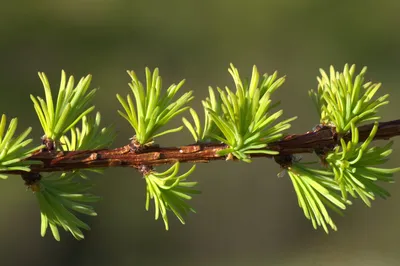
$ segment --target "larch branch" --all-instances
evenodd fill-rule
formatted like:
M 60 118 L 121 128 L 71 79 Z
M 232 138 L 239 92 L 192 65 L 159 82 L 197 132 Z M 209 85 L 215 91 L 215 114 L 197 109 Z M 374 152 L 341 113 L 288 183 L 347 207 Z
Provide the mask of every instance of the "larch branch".
M 131 144 L 115 149 L 88 150 L 80 151 L 38 151 L 25 160 L 41 161 L 41 164 L 34 164 L 30 166 L 32 174 L 44 172 L 69 171 L 81 169 L 94 168 L 123 167 L 130 167 L 139 168 L 144 165 L 151 167 L 164 164 L 172 164 L 176 162 L 182 162 L 203 163 L 215 160 L 222 160 L 227 159 L 227 156 L 220 156 L 218 152 L 227 148 L 227 144 L 213 143 L 199 144 L 198 143 L 179 147 L 168 147 L 150 146 L 139 152 L 135 151 Z M 288 135 L 281 140 L 269 144 L 267 149 L 280 152 L 278 156 L 288 156 L 303 153 L 310 153 L 327 149 L 331 149 L 339 143 L 340 136 L 336 133 L 335 127 L 325 126 L 318 126 L 315 130 L 300 134 Z M 382 139 L 386 140 L 400 135 L 400 119 L 387 122 L 381 122 L 374 140 Z M 363 141 L 367 139 L 374 124 L 369 124 L 358 128 L 359 132 L 359 142 Z M 251 158 L 260 157 L 267 157 L 271 158 L 275 156 L 260 153 L 250 154 Z M 22 171 L 6 171 L 5 174 L 22 174 Z M 341 137 L 347 140 L 351 140 L 351 132 Z

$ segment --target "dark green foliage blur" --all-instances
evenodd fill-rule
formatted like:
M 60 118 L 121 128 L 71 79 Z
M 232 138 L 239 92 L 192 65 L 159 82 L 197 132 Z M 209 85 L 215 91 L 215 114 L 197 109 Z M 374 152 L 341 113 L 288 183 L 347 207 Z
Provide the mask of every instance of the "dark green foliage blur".
M 318 69 L 333 65 L 340 70 L 345 63 L 355 63 L 358 69 L 368 65 L 366 80 L 383 83 L 381 94 L 390 93 L 390 104 L 380 110 L 383 120 L 399 119 L 400 89 L 400 15 L 400 4 L 395 1 L 212 1 L 48 1 L 26 1 L 2 2 L 0 15 L 0 113 L 19 118 L 18 130 L 33 126 L 32 136 L 38 144 L 43 133 L 29 97 L 30 94 L 43 96 L 43 90 L 37 71 L 45 72 L 54 90 L 58 90 L 61 68 L 77 79 L 88 74 L 93 74 L 92 86 L 99 88 L 93 104 L 102 115 L 104 125 L 114 123 L 119 135 L 113 145 L 118 146 L 126 144 L 133 133 L 128 123 L 116 113 L 119 106 L 116 94 L 126 95 L 129 91 L 127 70 L 134 70 L 144 81 L 144 67 L 159 68 L 165 87 L 186 78 L 182 91 L 194 90 L 193 107 L 201 114 L 201 100 L 208 95 L 208 87 L 234 87 L 228 72 L 229 63 L 233 62 L 243 76 L 249 76 L 254 63 L 261 73 L 278 71 L 280 75 L 286 75 L 286 82 L 274 96 L 284 111 L 284 118 L 299 116 L 288 132 L 297 133 L 308 131 L 318 123 L 318 117 L 307 90 L 317 88 Z M 145 180 L 133 169 L 108 169 L 103 176 L 91 175 L 96 184 L 93 192 L 104 197 L 95 207 L 99 216 L 92 218 L 81 217 L 92 227 L 82 242 L 61 231 L 61 243 L 56 243 L 49 234 L 44 239 L 40 235 L 40 214 L 34 195 L 26 190 L 20 177 L 14 176 L 0 182 L 0 249 L 1 265 L 192 265 L 396 265 L 399 259 L 398 244 L 400 237 L 400 187 L 398 183 L 386 187 L 393 196 L 385 200 L 377 199 L 370 209 L 358 201 L 346 211 L 344 217 L 333 216 L 340 230 L 327 235 L 321 230 L 315 231 L 302 214 L 288 176 L 278 178 L 279 166 L 268 159 L 258 159 L 251 163 L 219 162 L 199 165 L 190 179 L 198 182 L 203 194 L 194 197 L 191 203 L 198 213 L 187 216 L 185 226 L 171 216 L 170 230 L 165 232 L 163 223 L 154 220 L 153 212 L 145 212 Z M 185 130 L 180 133 L 170 134 L 157 139 L 158 143 L 166 146 L 181 145 L 193 142 L 190 133 Z M 400 158 L 400 138 L 396 138 L 388 168 L 398 165 Z M 181 119 L 177 118 L 169 127 L 181 126 Z

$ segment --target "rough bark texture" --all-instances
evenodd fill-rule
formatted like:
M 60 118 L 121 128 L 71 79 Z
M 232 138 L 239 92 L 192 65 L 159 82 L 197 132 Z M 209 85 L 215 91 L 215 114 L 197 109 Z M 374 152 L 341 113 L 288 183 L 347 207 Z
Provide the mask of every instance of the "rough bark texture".
M 226 144 L 214 143 L 208 143 L 206 144 L 194 144 L 178 147 L 166 147 L 152 146 L 138 152 L 132 144 L 129 144 L 119 148 L 113 149 L 89 150 L 81 151 L 38 151 L 26 160 L 42 161 L 42 164 L 35 164 L 31 166 L 31 172 L 13 171 L 3 172 L 9 174 L 20 174 L 27 183 L 40 179 L 40 172 L 68 171 L 89 168 L 124 167 L 133 167 L 138 169 L 142 166 L 152 167 L 158 165 L 175 163 L 176 161 L 182 162 L 203 163 L 218 160 L 233 159 L 230 157 L 218 155 L 218 152 L 226 148 Z M 281 140 L 276 142 L 270 143 L 267 148 L 270 150 L 278 151 L 279 155 L 275 156 L 267 155 L 262 153 L 251 154 L 251 158 L 260 157 L 275 157 L 275 161 L 283 166 L 290 160 L 292 155 L 302 153 L 310 153 L 315 152 L 320 155 L 332 149 L 338 144 L 340 137 L 336 132 L 335 127 L 325 126 L 318 126 L 315 130 L 300 134 L 288 135 Z M 400 134 L 400 120 L 379 123 L 379 128 L 374 140 L 381 139 L 389 139 Z M 364 141 L 368 137 L 373 126 L 373 124 L 363 126 L 359 127 L 359 142 Z M 347 140 L 351 139 L 351 132 L 341 137 Z

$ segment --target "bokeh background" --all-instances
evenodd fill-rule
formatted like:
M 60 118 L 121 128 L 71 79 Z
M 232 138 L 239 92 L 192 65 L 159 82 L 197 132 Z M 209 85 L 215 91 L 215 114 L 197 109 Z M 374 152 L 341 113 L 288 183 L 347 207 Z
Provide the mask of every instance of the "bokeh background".
M 250 75 L 252 65 L 256 64 L 260 71 L 270 73 L 277 69 L 288 80 L 275 97 L 281 100 L 286 117 L 299 115 L 289 132 L 303 133 L 318 123 L 318 117 L 307 95 L 308 89 L 315 88 L 319 68 L 328 68 L 331 64 L 341 69 L 346 62 L 369 67 L 368 79 L 383 82 L 382 93 L 391 93 L 391 105 L 382 109 L 384 120 L 399 119 L 400 92 L 400 15 L 400 2 L 394 1 L 171 1 L 76 0 L 63 1 L 2 1 L 0 14 L 0 111 L 11 117 L 18 117 L 20 129 L 33 126 L 33 137 L 38 141 L 42 133 L 28 94 L 43 95 L 43 90 L 36 72 L 45 71 L 54 87 L 58 88 L 61 68 L 78 78 L 89 73 L 93 74 L 92 86 L 101 88 L 94 101 L 106 124 L 114 123 L 119 133 L 114 147 L 126 144 L 134 132 L 116 112 L 119 106 L 114 94 L 125 94 L 129 92 L 127 69 L 133 69 L 143 78 L 144 66 L 159 67 L 166 85 L 187 78 L 185 88 L 194 90 L 196 99 L 192 105 L 199 111 L 208 86 L 233 86 L 227 68 L 232 61 L 245 77 Z M 199 181 L 203 193 L 191 202 L 198 212 L 187 217 L 187 225 L 182 225 L 171 216 L 171 229 L 166 233 L 162 221 L 154 221 L 153 210 L 148 213 L 144 210 L 145 184 L 140 175 L 131 169 L 109 169 L 104 176 L 92 176 L 96 183 L 95 192 L 105 198 L 97 205 L 98 217 L 85 219 L 92 227 L 84 241 L 76 241 L 68 233 L 63 233 L 61 243 L 55 242 L 49 231 L 45 238 L 40 237 L 40 216 L 35 198 L 24 186 L 19 176 L 0 182 L 0 265 L 280 265 L 400 265 L 400 221 L 400 187 L 397 183 L 388 187 L 393 196 L 387 200 L 376 200 L 371 210 L 358 201 L 347 210 L 345 217 L 335 216 L 339 231 L 326 235 L 322 230 L 314 231 L 299 207 L 288 177 L 276 178 L 280 168 L 271 160 L 255 160 L 253 164 L 221 162 L 199 165 L 192 179 Z M 192 139 L 186 130 L 182 133 L 159 139 L 160 145 L 177 145 L 190 143 Z M 390 166 L 400 165 L 400 144 L 396 142 Z M 181 119 L 176 119 L 173 124 L 178 125 Z

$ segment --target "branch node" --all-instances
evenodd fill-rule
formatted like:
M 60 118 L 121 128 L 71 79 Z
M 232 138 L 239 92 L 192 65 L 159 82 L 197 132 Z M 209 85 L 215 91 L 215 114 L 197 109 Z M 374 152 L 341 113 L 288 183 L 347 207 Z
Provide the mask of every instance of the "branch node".
M 49 138 L 45 135 L 41 137 L 42 142 L 46 147 L 41 150 L 44 151 L 55 151 L 57 149 L 57 145 L 56 141 L 50 138 Z
M 22 179 L 25 181 L 25 185 L 26 185 L 28 189 L 33 190 L 31 191 L 36 192 L 40 191 L 40 187 L 39 182 L 40 181 L 42 176 L 38 173 L 28 172 L 22 172 L 21 175 Z
M 129 145 L 131 153 L 132 152 L 137 153 L 141 153 L 147 150 L 148 148 L 153 147 L 159 147 L 159 145 L 157 144 L 153 144 L 154 142 L 152 141 L 148 143 L 144 144 L 142 144 L 137 140 L 136 136 L 133 136 Z
M 275 155 L 274 158 L 275 162 L 279 164 L 280 165 L 282 169 L 286 169 L 290 167 L 292 165 L 294 158 L 294 156 L 292 155 Z
M 143 175 L 145 176 L 150 174 L 153 170 L 153 167 L 148 165 L 141 165 L 137 167 L 138 171 Z

